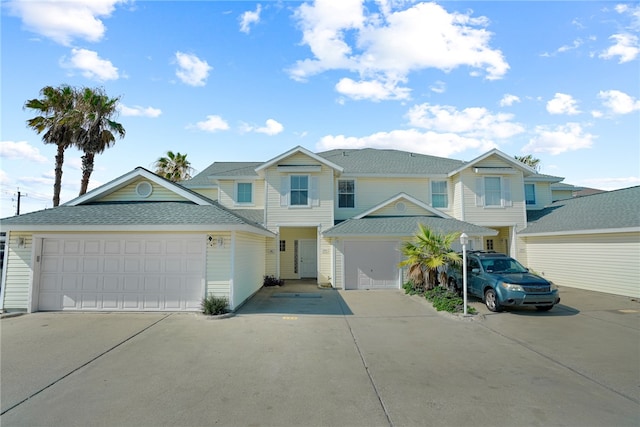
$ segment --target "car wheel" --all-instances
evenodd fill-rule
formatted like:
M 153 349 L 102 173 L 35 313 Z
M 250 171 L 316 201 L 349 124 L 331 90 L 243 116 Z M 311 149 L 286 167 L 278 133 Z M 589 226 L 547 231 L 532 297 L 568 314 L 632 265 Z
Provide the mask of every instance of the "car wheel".
M 542 312 L 551 310 L 553 307 L 553 305 L 546 305 L 544 306 L 536 306 L 536 310 Z
M 493 312 L 498 312 L 502 309 L 498 301 L 498 298 L 496 293 L 495 290 L 490 288 L 485 291 L 484 300 L 485 300 L 485 304 L 488 309 Z

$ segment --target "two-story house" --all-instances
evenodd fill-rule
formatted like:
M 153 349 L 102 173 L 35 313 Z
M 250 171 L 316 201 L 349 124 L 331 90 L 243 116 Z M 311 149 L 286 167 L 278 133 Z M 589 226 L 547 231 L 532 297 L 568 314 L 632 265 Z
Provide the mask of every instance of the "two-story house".
M 551 202 L 551 186 L 562 178 L 536 174 L 531 168 L 494 149 L 468 162 L 394 150 L 348 149 L 314 153 L 300 146 L 264 162 L 215 162 L 188 182 L 174 184 L 140 167 L 84 195 L 55 208 L 1 220 L 0 231 L 6 231 L 8 244 L 0 298 L 3 310 L 198 310 L 203 296 L 213 294 L 228 297 L 232 308 L 237 308 L 261 287 L 264 274 L 287 279 L 314 278 L 320 284 L 346 289 L 400 288 L 404 273 L 399 267 L 401 243 L 414 235 L 420 222 L 441 233 L 464 232 L 472 238 L 470 247 L 505 252 L 517 257 L 526 250 L 517 233 L 527 225 L 527 209 L 540 209 Z

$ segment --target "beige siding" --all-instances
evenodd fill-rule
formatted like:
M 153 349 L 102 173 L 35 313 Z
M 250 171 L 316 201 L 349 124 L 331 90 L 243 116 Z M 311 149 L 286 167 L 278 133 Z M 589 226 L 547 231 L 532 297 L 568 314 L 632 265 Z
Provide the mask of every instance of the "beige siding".
M 164 187 L 142 178 L 129 184 L 122 188 L 104 196 L 97 201 L 101 202 L 124 201 L 183 201 L 185 198 Z M 152 194 L 146 198 L 139 196 L 136 192 L 136 186 L 142 181 L 151 183 L 153 189 Z
M 421 215 L 434 215 L 430 212 L 425 210 L 425 208 L 405 200 L 400 200 L 384 207 L 371 213 L 371 215 L 380 216 L 389 216 L 406 215 L 410 216 Z M 398 206 L 398 202 L 400 202 L 403 204 Z M 404 210 L 402 206 L 404 205 Z
M 634 297 L 640 297 L 640 232 L 630 232 L 628 233 L 593 234 L 538 237 L 523 237 L 526 244 L 527 266 L 559 285 Z
M 262 287 L 263 278 L 263 274 L 265 267 L 265 255 L 264 251 L 266 238 L 247 233 L 239 232 L 235 234 L 235 250 L 234 257 L 235 268 L 233 304 L 232 308 L 236 308 Z
M 271 238 L 265 238 L 265 268 L 264 275 L 277 276 L 277 255 L 279 251 L 279 239 Z
M 33 239 L 31 234 L 27 233 L 15 233 L 11 232 L 8 237 L 7 242 L 8 257 L 6 267 L 6 277 L 3 306 L 4 311 L 27 311 L 29 306 L 29 291 L 32 279 L 32 247 Z M 19 239 L 24 239 L 24 247 L 18 247 Z
M 231 233 L 227 232 L 210 233 L 216 237 L 222 237 L 224 241 L 222 248 L 216 245 L 207 247 L 206 258 L 206 291 L 207 295 L 214 295 L 218 297 L 230 298 L 230 285 L 232 278 L 232 272 Z
M 264 180 L 249 181 L 245 180 L 220 180 L 219 182 L 218 201 L 224 206 L 230 208 L 263 209 L 264 207 Z M 251 182 L 253 185 L 253 196 L 254 204 L 238 204 L 234 202 L 236 197 L 235 192 L 236 182 Z
M 449 204 L 451 210 L 450 213 L 451 216 L 457 219 L 462 220 L 463 216 L 463 197 L 462 197 L 464 185 L 462 182 L 457 179 L 452 181 L 451 182 L 450 187 L 453 188 L 449 190 L 453 197 L 450 199 Z M 456 177 L 459 178 L 459 175 Z
M 552 203 L 552 194 L 549 182 L 536 182 L 534 183 L 526 183 L 529 184 L 534 184 L 535 188 L 535 199 L 536 203 L 532 205 L 526 205 L 526 210 L 539 210 Z
M 552 201 L 554 201 L 570 199 L 573 197 L 573 190 L 552 190 Z
M 333 279 L 333 288 L 344 289 L 344 278 L 345 274 L 344 263 L 344 239 L 336 239 L 333 241 L 334 247 L 335 276 Z
M 295 272 L 295 240 L 305 239 L 316 240 L 317 236 L 317 228 L 313 227 L 308 227 L 304 228 L 300 227 L 285 227 L 280 229 L 280 240 L 284 240 L 285 244 L 285 251 L 280 251 L 280 277 L 284 279 L 299 279 L 298 273 Z
M 218 189 L 216 188 L 200 188 L 196 189 L 193 189 L 193 191 L 199 194 L 212 200 L 218 200 Z

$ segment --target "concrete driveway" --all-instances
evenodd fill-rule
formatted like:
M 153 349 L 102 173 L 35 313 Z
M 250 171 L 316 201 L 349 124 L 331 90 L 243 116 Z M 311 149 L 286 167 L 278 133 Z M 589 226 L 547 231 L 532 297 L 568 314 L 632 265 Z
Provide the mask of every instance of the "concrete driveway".
M 419 426 L 426 425 L 487 426 L 503 425 L 632 426 L 640 424 L 640 304 L 632 299 L 563 288 L 562 305 L 545 314 L 525 309 L 493 314 L 484 311 L 480 302 L 472 302 L 482 313 L 469 319 L 436 312 L 426 301 L 395 291 L 339 291 L 289 286 L 261 291 L 233 317 L 219 321 L 194 314 L 89 314 L 38 313 L 0 320 L 1 367 L 0 424 L 9 426 L 88 425 L 150 426 L 167 425 L 194 426 Z

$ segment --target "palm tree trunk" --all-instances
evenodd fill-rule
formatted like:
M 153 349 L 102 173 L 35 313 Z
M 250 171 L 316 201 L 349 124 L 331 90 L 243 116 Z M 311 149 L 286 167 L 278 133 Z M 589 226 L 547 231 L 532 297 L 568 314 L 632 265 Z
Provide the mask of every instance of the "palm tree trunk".
M 65 148 L 63 144 L 57 144 L 57 153 L 55 157 L 55 177 L 54 186 L 53 203 L 53 207 L 58 207 L 60 202 L 61 184 L 63 170 L 64 154 Z
M 89 180 L 94 168 L 94 162 L 95 154 L 90 152 L 89 152 L 82 156 L 82 175 L 81 186 L 79 196 L 84 195 L 87 191 Z

